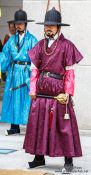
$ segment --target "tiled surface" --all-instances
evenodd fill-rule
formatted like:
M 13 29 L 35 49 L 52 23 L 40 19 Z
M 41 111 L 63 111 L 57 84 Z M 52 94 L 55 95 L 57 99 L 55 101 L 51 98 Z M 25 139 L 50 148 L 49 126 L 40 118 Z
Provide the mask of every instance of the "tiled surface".
M 0 148 L 17 149 L 18 151 L 6 155 L 0 154 L 0 169 L 20 169 L 29 170 L 28 167 L 28 161 L 32 161 L 34 156 L 32 155 L 26 154 L 24 150 L 22 149 L 23 145 L 25 130 L 25 126 L 21 126 L 22 131 L 21 135 L 13 136 L 5 136 L 4 134 L 5 130 L 9 128 L 9 125 L 7 124 L 1 124 L 0 122 Z M 81 140 L 83 151 L 83 157 L 81 158 L 76 158 L 74 159 L 74 163 L 75 167 L 73 175 L 91 175 L 91 137 L 87 136 L 81 136 Z M 54 173 L 56 175 L 61 175 L 61 170 L 63 166 L 64 162 L 64 159 L 62 158 L 54 158 L 46 157 L 46 165 L 47 166 L 38 168 L 34 169 L 37 171 L 41 170 L 41 171 Z M 84 132 L 85 134 L 85 131 Z

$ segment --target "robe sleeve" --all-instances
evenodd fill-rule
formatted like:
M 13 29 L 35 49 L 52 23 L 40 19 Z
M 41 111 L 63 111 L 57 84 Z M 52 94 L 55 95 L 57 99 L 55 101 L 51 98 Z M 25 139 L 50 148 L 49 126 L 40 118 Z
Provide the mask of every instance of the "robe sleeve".
M 4 46 L 2 52 L 0 52 L 0 58 L 1 70 L 2 72 L 6 72 L 8 69 L 10 65 L 11 61 L 10 47 L 10 40 L 8 40 L 6 44 Z
M 32 49 L 28 51 L 29 58 L 30 58 L 34 65 L 35 65 L 38 69 L 41 61 L 40 56 L 40 48 L 39 41 Z
M 65 76 L 64 81 L 64 87 L 65 93 L 67 93 L 73 96 L 74 94 L 74 88 L 75 78 L 74 69 L 70 69 L 66 70 L 65 74 L 64 78 Z
M 66 49 L 65 56 L 65 66 L 71 66 L 80 62 L 83 58 L 82 54 L 81 54 L 73 43 L 69 43 Z
M 32 95 L 36 95 L 36 84 L 39 77 L 39 72 L 37 68 L 33 68 L 32 71 L 30 79 L 30 90 L 29 94 Z

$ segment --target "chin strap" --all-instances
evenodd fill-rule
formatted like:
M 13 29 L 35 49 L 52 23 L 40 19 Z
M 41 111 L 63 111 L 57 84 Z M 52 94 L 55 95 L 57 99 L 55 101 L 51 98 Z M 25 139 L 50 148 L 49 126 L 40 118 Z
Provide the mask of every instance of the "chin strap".
M 19 34 L 22 32 L 23 35 L 24 31 L 26 35 L 26 29 L 23 31 L 18 31 L 20 30 L 17 31 L 18 35 L 18 40 L 16 44 L 16 48 L 17 46 L 18 52 L 19 52 L 21 48 L 24 44 L 24 42 L 25 34 L 24 36 L 22 45 L 20 47 L 20 41 Z M 14 39 L 16 40 L 16 38 Z M 16 37 L 16 36 L 15 35 L 15 37 Z M 17 41 L 15 41 L 15 42 L 16 42 Z

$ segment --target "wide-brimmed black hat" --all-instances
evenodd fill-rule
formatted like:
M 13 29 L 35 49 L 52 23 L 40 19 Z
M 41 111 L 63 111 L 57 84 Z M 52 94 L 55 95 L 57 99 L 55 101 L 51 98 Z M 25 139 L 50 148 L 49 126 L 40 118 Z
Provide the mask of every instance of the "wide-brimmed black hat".
M 55 9 L 55 8 L 54 6 L 51 10 L 47 11 L 45 15 L 45 18 L 44 22 L 39 22 L 35 24 L 46 25 L 52 25 L 65 26 L 71 26 L 68 24 L 62 23 L 62 20 L 61 13 Z
M 16 24 L 17 23 L 22 23 L 33 22 L 35 20 L 28 20 L 27 18 L 27 14 L 24 10 L 20 9 L 21 10 L 16 11 L 14 15 L 14 20 L 11 21 Z M 9 23 L 10 23 L 10 21 L 6 21 Z

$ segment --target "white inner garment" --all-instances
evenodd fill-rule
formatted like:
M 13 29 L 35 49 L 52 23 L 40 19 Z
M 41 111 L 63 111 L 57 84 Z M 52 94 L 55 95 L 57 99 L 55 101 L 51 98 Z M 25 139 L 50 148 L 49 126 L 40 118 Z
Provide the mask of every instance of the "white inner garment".
M 48 44 L 49 49 L 51 46 L 58 37 L 58 33 L 53 37 L 55 38 L 49 39 Z
M 19 42 L 22 42 L 20 41 L 24 38 L 25 32 L 25 30 L 24 32 L 21 36 L 19 33 Z

